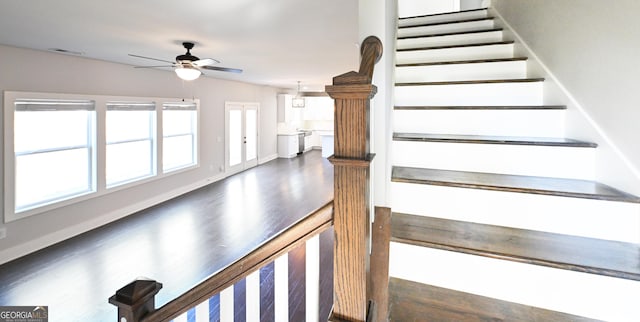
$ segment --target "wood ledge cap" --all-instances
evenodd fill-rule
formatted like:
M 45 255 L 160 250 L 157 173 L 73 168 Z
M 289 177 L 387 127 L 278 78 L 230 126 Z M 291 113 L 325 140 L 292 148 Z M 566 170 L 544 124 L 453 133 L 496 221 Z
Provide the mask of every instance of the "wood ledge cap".
M 352 84 L 330 85 L 325 86 L 325 91 L 331 98 L 336 99 L 358 99 L 367 100 L 373 98 L 377 92 L 377 86 L 370 84 L 358 84 L 354 83 Z
M 368 168 L 373 159 L 374 159 L 375 155 L 374 153 L 369 153 L 365 159 L 360 159 L 344 158 L 336 157 L 334 154 L 327 159 L 335 166 L 346 166 L 360 168 Z

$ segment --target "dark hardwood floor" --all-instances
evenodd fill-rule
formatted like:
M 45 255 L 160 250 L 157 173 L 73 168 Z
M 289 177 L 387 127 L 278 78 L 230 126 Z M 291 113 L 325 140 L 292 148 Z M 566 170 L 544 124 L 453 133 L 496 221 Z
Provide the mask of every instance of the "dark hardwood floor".
M 262 242 L 286 228 L 307 214 L 324 205 L 333 198 L 333 166 L 316 150 L 292 159 L 278 159 L 173 199 L 76 237 L 0 266 L 0 305 L 49 305 L 50 321 L 116 321 L 116 308 L 106 301 L 116 290 L 140 276 L 160 281 L 164 286 L 156 298 L 156 307 L 164 304 L 255 248 Z

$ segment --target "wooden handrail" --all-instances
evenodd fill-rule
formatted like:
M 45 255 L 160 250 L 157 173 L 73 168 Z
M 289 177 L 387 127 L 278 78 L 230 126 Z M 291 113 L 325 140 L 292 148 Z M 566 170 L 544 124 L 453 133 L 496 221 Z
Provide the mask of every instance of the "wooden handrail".
M 330 202 L 306 216 L 289 228 L 265 242 L 255 250 L 206 279 L 191 289 L 156 310 L 153 309 L 153 297 L 163 285 L 154 281 L 135 281 L 121 289 L 109 299 L 109 302 L 119 307 L 118 322 L 123 317 L 129 322 L 146 322 L 169 321 L 209 298 L 234 284 L 284 254 L 304 243 L 309 239 L 331 227 L 333 218 L 333 202 Z
M 372 85 L 374 65 L 382 57 L 382 45 L 380 40 L 373 35 L 364 40 L 361 46 L 361 60 L 359 72 L 353 71 L 334 77 L 332 85 L 326 87 L 326 92 L 335 100 L 334 121 L 334 155 L 329 159 L 334 166 L 334 300 L 330 321 L 344 321 L 363 322 L 367 320 L 369 289 L 368 285 L 370 241 L 369 177 L 370 165 L 374 156 L 370 151 L 369 115 L 370 101 L 377 91 L 376 86 Z
M 363 42 L 361 46 L 361 60 L 360 65 L 359 74 L 366 75 L 370 79 L 369 84 L 370 84 L 373 77 L 374 66 L 380 59 L 382 57 L 383 49 L 381 41 L 375 36 L 368 36 Z

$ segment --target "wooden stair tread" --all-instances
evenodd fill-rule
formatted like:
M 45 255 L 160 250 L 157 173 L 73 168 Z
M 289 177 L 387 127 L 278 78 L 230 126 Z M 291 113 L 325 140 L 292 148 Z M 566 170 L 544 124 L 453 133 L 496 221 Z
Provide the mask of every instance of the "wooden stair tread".
M 428 50 L 447 49 L 457 48 L 476 47 L 489 46 L 506 45 L 510 45 L 516 43 L 513 41 L 497 41 L 499 42 L 494 42 L 472 43 L 468 44 L 450 45 L 437 46 L 417 47 L 406 48 L 400 49 L 396 49 L 397 52 L 408 51 Z
M 406 36 L 401 36 L 397 37 L 398 40 L 407 39 L 423 38 L 436 37 L 449 36 L 469 34 L 484 33 L 501 31 L 504 29 L 500 28 L 491 28 L 487 29 L 483 29 L 468 31 L 460 31 L 450 32 L 431 34 L 422 35 Z
M 404 17 L 397 18 L 400 20 L 403 20 L 417 18 L 429 17 L 438 16 L 449 15 L 461 13 L 479 11 L 487 10 L 489 8 L 480 8 L 478 9 L 462 10 L 460 11 L 448 12 L 432 14 L 422 15 Z
M 431 23 L 424 23 L 413 25 L 398 26 L 398 29 L 412 28 L 417 27 L 427 27 L 443 25 L 454 24 L 463 23 L 474 22 L 490 20 L 494 20 L 496 18 L 492 17 L 484 17 L 486 18 L 481 18 L 467 19 L 448 21 Z
M 550 267 L 632 280 L 640 280 L 640 245 L 629 243 L 521 229 L 406 214 L 394 213 L 392 217 L 392 241 L 433 248 Z
M 394 106 L 394 110 L 565 110 L 568 108 L 564 105 L 531 105 L 527 106 Z
M 562 321 L 585 322 L 598 321 L 592 319 L 505 301 L 458 291 L 443 288 L 391 277 L 389 283 L 390 321 L 437 321 L 442 322 L 475 321 Z
M 497 144 L 516 145 L 550 146 L 567 147 L 581 147 L 596 148 L 597 144 L 589 142 L 563 138 L 529 137 L 488 136 L 478 135 L 460 135 L 438 134 L 414 133 L 393 133 L 393 140 L 398 141 L 438 142 L 453 143 Z
M 512 192 L 558 196 L 623 202 L 640 203 L 640 198 L 597 182 L 584 180 L 514 175 L 460 171 L 433 169 L 394 166 L 392 170 L 392 182 L 401 182 L 444 186 Z
M 422 82 L 409 82 L 395 83 L 395 86 L 419 86 L 440 85 L 477 84 L 483 84 L 506 83 L 525 83 L 540 82 L 544 81 L 544 78 L 520 78 L 518 79 L 502 79 L 478 80 L 451 81 Z
M 467 60 L 453 61 L 444 61 L 436 62 L 418 63 L 414 63 L 396 64 L 396 67 L 411 67 L 428 66 L 443 65 L 466 64 L 487 63 L 508 62 L 521 61 L 525 61 L 529 58 L 525 57 L 517 57 L 515 58 L 508 58 L 486 59 Z

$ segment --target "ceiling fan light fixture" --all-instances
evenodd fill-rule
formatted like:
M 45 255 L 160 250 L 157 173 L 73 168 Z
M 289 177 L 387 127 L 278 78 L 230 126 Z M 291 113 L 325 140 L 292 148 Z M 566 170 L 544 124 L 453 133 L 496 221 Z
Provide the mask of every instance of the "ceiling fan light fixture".
M 201 75 L 201 71 L 195 68 L 189 67 L 177 67 L 176 69 L 175 67 L 175 72 L 179 78 L 183 79 L 181 80 L 189 81 L 197 79 Z

